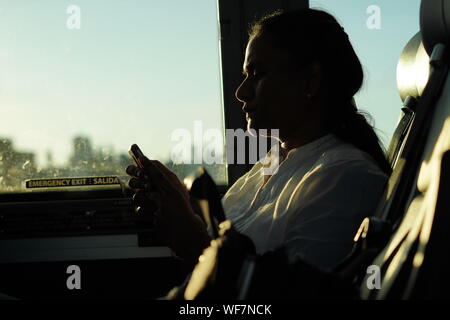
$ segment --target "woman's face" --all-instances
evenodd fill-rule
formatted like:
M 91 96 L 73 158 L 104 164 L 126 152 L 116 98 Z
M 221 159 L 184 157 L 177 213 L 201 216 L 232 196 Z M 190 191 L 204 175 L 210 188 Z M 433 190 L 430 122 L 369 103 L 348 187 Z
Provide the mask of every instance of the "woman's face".
M 245 78 L 236 91 L 236 98 L 243 103 L 243 110 L 246 114 L 247 124 L 248 129 L 279 129 L 281 140 L 288 139 L 302 128 L 306 123 L 308 117 L 307 98 L 307 86 L 305 73 L 300 68 L 296 67 L 290 54 L 279 49 L 274 46 L 269 36 L 260 36 L 250 40 L 247 46 L 243 68 Z

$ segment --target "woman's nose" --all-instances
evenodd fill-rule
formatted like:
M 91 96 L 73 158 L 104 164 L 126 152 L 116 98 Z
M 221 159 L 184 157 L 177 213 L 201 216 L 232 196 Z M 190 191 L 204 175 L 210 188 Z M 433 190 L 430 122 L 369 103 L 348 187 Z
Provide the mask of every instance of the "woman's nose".
M 243 81 L 237 89 L 235 93 L 236 98 L 241 102 L 247 103 L 247 102 L 251 101 L 251 100 L 253 96 L 253 91 L 250 84 L 249 85 L 248 79 L 244 79 Z

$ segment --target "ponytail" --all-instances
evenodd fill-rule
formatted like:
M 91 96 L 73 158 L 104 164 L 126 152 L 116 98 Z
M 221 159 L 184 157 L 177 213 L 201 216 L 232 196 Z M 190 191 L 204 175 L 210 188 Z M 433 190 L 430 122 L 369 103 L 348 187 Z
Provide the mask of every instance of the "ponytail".
M 330 131 L 340 139 L 353 145 L 364 152 L 370 155 L 374 160 L 382 171 L 388 175 L 393 171 L 385 156 L 385 152 L 381 146 L 379 139 L 374 130 L 373 126 L 368 122 L 365 114 L 357 110 L 353 98 L 337 106 L 331 106 L 331 110 L 338 110 L 338 112 L 331 112 L 328 118 Z

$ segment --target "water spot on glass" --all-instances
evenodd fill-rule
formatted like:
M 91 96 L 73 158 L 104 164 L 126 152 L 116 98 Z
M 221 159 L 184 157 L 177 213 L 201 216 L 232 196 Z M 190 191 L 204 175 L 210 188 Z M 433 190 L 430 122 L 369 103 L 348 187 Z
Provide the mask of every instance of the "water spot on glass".
M 26 166 L 29 166 L 30 162 L 31 164 L 30 160 L 28 160 L 22 165 L 22 169 L 24 170 L 28 167 Z

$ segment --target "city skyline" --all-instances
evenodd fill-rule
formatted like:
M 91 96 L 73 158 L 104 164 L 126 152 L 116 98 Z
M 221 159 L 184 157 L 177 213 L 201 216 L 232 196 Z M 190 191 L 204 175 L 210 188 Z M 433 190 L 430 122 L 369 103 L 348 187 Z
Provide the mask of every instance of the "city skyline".
M 44 165 L 38 166 L 36 162 L 34 153 L 16 149 L 12 140 L 0 137 L 0 192 L 7 192 L 24 191 L 26 188 L 25 184 L 26 180 L 61 178 L 90 177 L 109 176 L 116 176 L 123 179 L 126 183 L 128 178 L 125 169 L 129 164 L 133 164 L 132 158 L 126 153 L 117 153 L 112 150 L 107 151 L 103 148 L 92 143 L 90 138 L 85 136 L 75 136 L 72 140 L 72 152 L 63 164 L 55 164 L 52 160 L 51 151 L 48 155 L 48 162 Z M 176 164 L 169 159 L 161 162 L 177 174 L 181 181 L 198 168 L 200 164 Z M 225 165 L 217 165 L 201 164 L 209 173 L 218 184 L 223 184 L 226 180 Z

